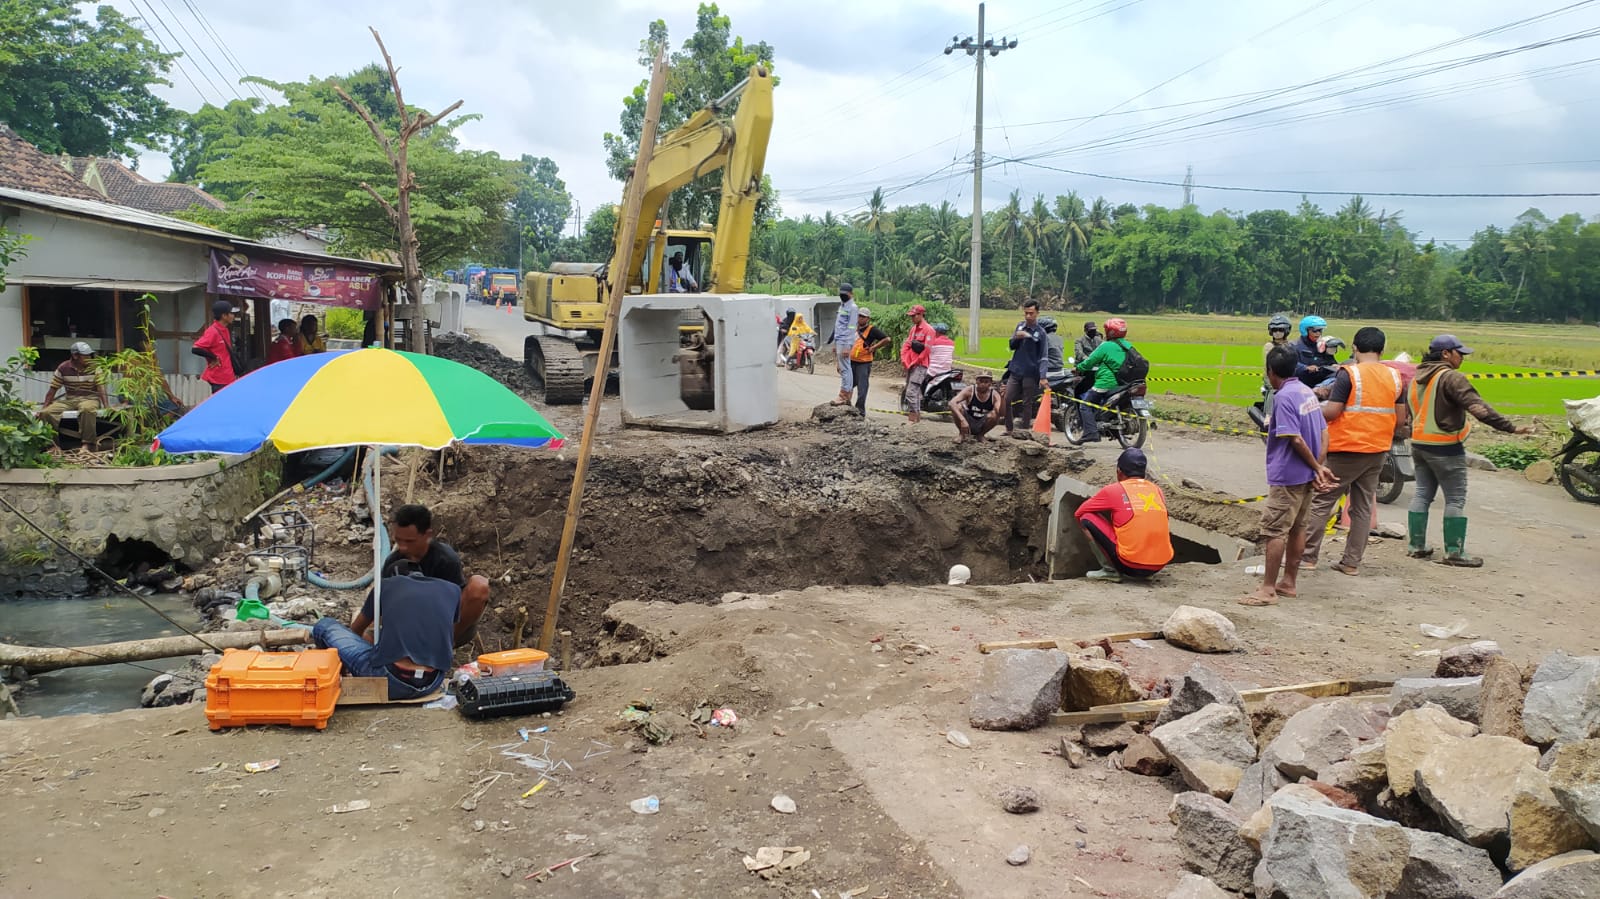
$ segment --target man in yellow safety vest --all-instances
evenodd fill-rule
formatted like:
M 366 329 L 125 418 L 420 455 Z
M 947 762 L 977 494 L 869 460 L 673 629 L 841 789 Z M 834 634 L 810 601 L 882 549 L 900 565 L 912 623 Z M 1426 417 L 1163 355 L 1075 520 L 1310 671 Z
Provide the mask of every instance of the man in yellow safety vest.
M 1299 565 L 1302 571 L 1315 569 L 1327 523 L 1339 498 L 1348 494 L 1350 526 L 1341 560 L 1332 567 L 1347 575 L 1357 575 L 1376 508 L 1377 487 L 1385 458 L 1394 440 L 1404 436 L 1405 406 L 1399 373 L 1381 362 L 1387 336 L 1377 327 L 1363 327 L 1355 333 L 1352 363 L 1337 368 L 1329 400 L 1322 405 L 1323 416 L 1328 423 L 1328 465 L 1339 482 L 1334 490 L 1314 496 L 1306 524 L 1306 545 Z
M 1533 434 L 1533 427 L 1518 425 L 1489 406 L 1459 371 L 1465 356 L 1474 352 L 1451 334 L 1435 336 L 1417 369 L 1406 400 L 1411 419 L 1410 440 L 1416 468 L 1416 484 L 1408 515 L 1409 557 L 1430 558 L 1435 551 L 1426 545 L 1429 508 L 1435 495 L 1442 487 L 1445 497 L 1443 532 L 1445 549 L 1444 564 L 1466 567 L 1480 567 L 1483 559 L 1466 555 L 1464 545 L 1468 522 L 1465 512 L 1467 485 L 1467 461 L 1463 444 L 1471 428 L 1467 413 L 1499 431 L 1521 434 Z

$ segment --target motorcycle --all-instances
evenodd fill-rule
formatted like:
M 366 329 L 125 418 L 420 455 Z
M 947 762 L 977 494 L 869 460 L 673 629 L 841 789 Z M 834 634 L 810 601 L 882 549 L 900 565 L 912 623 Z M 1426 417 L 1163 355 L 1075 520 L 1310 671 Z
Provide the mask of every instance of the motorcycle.
M 948 413 L 954 397 L 964 388 L 964 371 L 959 369 L 952 369 L 930 377 L 924 385 L 921 408 L 924 413 Z M 902 412 L 909 412 L 909 405 L 902 392 L 900 404 Z
M 798 350 L 791 355 L 786 344 L 782 360 L 783 364 L 791 371 L 796 371 L 804 367 L 810 374 L 815 374 L 815 365 L 814 358 L 815 354 L 814 335 L 807 334 L 801 336 Z
M 1402 438 L 1392 441 L 1391 450 L 1386 454 L 1379 477 L 1376 498 L 1379 503 L 1391 504 L 1399 498 L 1406 484 L 1415 480 L 1414 462 L 1408 442 Z
M 1584 431 L 1574 421 L 1571 437 L 1560 453 L 1557 476 L 1564 489 L 1576 500 L 1587 503 L 1600 504 L 1600 439 Z
M 1147 437 L 1153 415 L 1153 406 L 1147 395 L 1146 381 L 1137 381 L 1119 387 L 1094 410 L 1097 425 L 1102 436 L 1113 435 L 1122 447 L 1142 447 Z M 1046 381 L 1052 393 L 1052 418 L 1072 445 L 1082 445 L 1086 439 L 1078 403 L 1073 400 L 1079 396 L 1082 375 L 1071 368 L 1047 372 Z

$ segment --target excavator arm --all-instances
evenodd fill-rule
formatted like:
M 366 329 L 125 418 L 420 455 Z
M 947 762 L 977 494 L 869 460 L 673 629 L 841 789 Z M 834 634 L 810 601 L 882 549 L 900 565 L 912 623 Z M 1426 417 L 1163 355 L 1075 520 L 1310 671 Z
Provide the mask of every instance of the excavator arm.
M 672 191 L 712 171 L 723 170 L 722 195 L 706 292 L 740 293 L 744 287 L 755 213 L 773 119 L 772 76 L 762 65 L 752 66 L 748 78 L 732 91 L 699 112 L 659 141 L 646 172 L 646 188 L 641 213 L 643 223 L 656 220 Z M 608 280 L 626 276 L 628 289 L 641 289 L 644 260 L 653 236 L 650 228 L 638 228 L 632 246 L 617 246 L 608 268 Z M 739 107 L 730 121 L 721 117 L 721 112 L 737 97 Z

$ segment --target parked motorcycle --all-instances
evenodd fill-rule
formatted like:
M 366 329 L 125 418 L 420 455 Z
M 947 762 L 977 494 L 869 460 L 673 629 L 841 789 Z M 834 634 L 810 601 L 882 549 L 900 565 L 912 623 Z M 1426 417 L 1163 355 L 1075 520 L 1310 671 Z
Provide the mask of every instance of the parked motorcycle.
M 924 413 L 948 413 L 954 396 L 965 387 L 963 369 L 952 369 L 930 377 L 924 385 L 921 408 Z M 902 412 L 909 412 L 909 406 L 902 391 L 900 404 Z
M 1376 497 L 1378 502 L 1385 504 L 1391 504 L 1400 497 L 1406 484 L 1415 480 L 1414 462 L 1408 442 L 1403 439 L 1393 441 L 1390 451 L 1386 454 L 1379 478 Z
M 1142 447 L 1148 435 L 1153 407 L 1147 396 L 1147 384 L 1142 380 L 1120 387 L 1099 405 L 1106 408 L 1093 410 L 1101 436 L 1112 436 L 1124 447 Z M 1082 445 L 1086 438 L 1079 410 L 1080 404 L 1072 400 L 1078 396 L 1082 375 L 1070 368 L 1046 373 L 1053 399 L 1052 418 L 1072 445 Z
M 1600 504 L 1600 439 L 1584 431 L 1574 423 L 1572 436 L 1561 451 L 1557 473 L 1559 481 L 1570 495 L 1581 502 Z

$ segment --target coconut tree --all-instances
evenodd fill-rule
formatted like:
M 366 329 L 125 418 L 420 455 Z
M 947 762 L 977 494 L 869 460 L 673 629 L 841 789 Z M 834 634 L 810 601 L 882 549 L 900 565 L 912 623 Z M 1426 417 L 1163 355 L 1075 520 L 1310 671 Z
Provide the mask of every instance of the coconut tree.
M 1033 295 L 1036 284 L 1037 266 L 1040 254 L 1049 250 L 1056 231 L 1056 224 L 1042 194 L 1038 194 L 1034 199 L 1023 224 L 1024 236 L 1030 251 L 1030 268 L 1029 297 Z
M 871 290 L 875 294 L 879 249 L 884 235 L 893 233 L 895 226 L 892 213 L 888 211 L 882 187 L 875 189 L 868 202 L 867 208 L 853 218 L 854 223 L 866 231 L 872 243 L 872 257 Z
M 1017 239 L 1023 232 L 1023 216 L 1019 190 L 1012 190 L 1007 203 L 1001 210 L 999 218 L 995 226 L 995 236 L 1007 245 L 1008 253 L 1007 287 L 1011 287 L 1013 282 L 1014 256 L 1014 247 Z
M 1063 256 L 1063 282 L 1062 295 L 1064 303 L 1069 293 L 1070 273 L 1073 261 L 1085 251 L 1090 241 L 1089 221 L 1083 200 L 1073 190 L 1066 195 L 1057 197 L 1055 214 L 1060 232 L 1060 244 Z M 1099 200 L 1097 205 L 1105 201 Z

